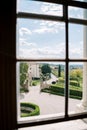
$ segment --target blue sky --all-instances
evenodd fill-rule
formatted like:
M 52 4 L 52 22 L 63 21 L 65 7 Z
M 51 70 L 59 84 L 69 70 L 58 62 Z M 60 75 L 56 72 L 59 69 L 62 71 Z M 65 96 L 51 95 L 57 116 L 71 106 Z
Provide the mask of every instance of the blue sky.
M 65 23 L 61 22 L 46 21 L 42 20 L 24 19 L 18 19 L 17 22 L 17 57 L 22 58 L 31 58 L 29 59 L 35 58 L 65 58 Z M 38 2 L 27 0 L 21 0 L 19 1 L 18 2 L 18 7 L 17 12 L 25 12 L 36 13 L 45 14 L 62 16 L 62 6 L 60 5 L 46 3 Z M 69 24 L 69 53 L 70 53 L 69 57 L 72 58 L 82 58 L 83 54 L 83 25 Z M 83 18 L 83 10 L 78 8 L 69 7 L 69 17 L 79 18 Z

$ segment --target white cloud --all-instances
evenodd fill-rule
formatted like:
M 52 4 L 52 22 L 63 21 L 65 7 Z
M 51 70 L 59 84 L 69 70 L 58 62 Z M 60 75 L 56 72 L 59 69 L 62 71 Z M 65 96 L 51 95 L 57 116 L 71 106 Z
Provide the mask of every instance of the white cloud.
M 30 30 L 27 28 L 20 28 L 19 31 L 20 36 L 21 36 L 25 35 L 23 34 L 30 35 L 32 34 L 31 30 Z
M 36 47 L 36 43 L 27 42 L 26 39 L 22 38 L 20 38 L 19 41 L 19 46 L 20 48 L 23 47 L 21 48 L 26 47 L 26 48 L 29 47 L 27 48 L 32 47 Z
M 20 55 L 19 56 L 23 58 L 64 58 L 65 52 L 64 44 L 63 42 L 61 46 L 60 44 L 62 43 L 60 43 L 58 47 L 58 45 L 56 46 L 50 46 L 39 48 L 41 47 L 33 47 L 29 49 L 30 48 L 20 48 L 19 53 Z
M 69 11 L 78 11 L 80 9 L 77 7 L 69 7 Z
M 39 29 L 37 29 L 33 31 L 40 34 L 43 33 L 51 33 L 58 32 L 58 30 L 55 30 L 53 27 L 51 28 L 44 26 L 40 27 Z
M 74 7 L 69 7 L 69 17 L 78 18 L 83 18 L 83 10 L 85 10 L 80 8 Z
M 70 58 L 82 58 L 83 56 L 83 49 L 82 45 L 83 47 L 82 41 L 80 42 L 78 48 L 76 44 L 70 43 L 69 54 L 70 54 Z
M 32 31 L 40 34 L 45 33 L 57 33 L 60 31 L 58 30 L 64 29 L 64 24 L 60 22 L 46 21 L 42 20 L 39 24 L 39 27 L 36 29 Z M 41 12 L 39 13 L 46 14 L 59 16 L 62 16 L 62 6 L 60 5 L 48 3 L 43 3 L 45 4 L 42 4 L 40 8 L 41 10 Z
M 59 43 L 58 45 L 52 46 L 48 46 L 40 48 L 41 47 L 33 47 L 29 49 L 30 48 L 20 48 L 20 53 L 19 51 L 20 57 L 25 58 L 50 58 L 48 59 L 53 58 L 64 58 L 65 56 L 65 44 L 63 43 Z M 70 53 L 69 57 L 72 58 L 82 58 L 83 54 L 82 47 L 78 47 L 78 48 L 73 45 L 73 46 L 69 48 L 69 53 Z M 82 43 L 81 41 L 80 46 Z
M 33 32 L 41 34 L 42 33 L 58 33 L 59 31 L 64 29 L 64 23 L 57 22 L 47 21 L 41 21 L 40 24 L 39 28 L 34 30 L 33 31 Z
M 42 5 L 41 8 L 42 13 L 45 14 L 53 15 L 62 16 L 62 6 L 60 5 L 52 4 L 46 3 Z

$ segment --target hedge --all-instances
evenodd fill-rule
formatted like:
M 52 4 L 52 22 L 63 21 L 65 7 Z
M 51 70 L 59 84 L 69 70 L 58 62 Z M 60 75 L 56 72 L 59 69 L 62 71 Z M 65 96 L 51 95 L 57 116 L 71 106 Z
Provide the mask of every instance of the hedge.
M 50 86 L 50 88 L 46 89 L 47 88 L 40 90 L 43 92 L 51 93 L 52 94 L 64 96 L 65 92 L 65 89 L 61 87 L 57 86 L 52 86 L 54 85 Z M 69 89 L 69 97 L 77 99 L 81 99 L 82 97 L 82 91 L 77 90 Z
M 25 91 L 25 93 L 30 91 L 26 88 L 22 87 L 20 89 L 21 94 L 22 93 L 24 93 Z
M 28 103 L 22 102 L 21 104 L 20 102 L 21 112 L 21 117 L 26 117 L 31 116 L 40 115 L 40 109 L 38 105 L 32 103 Z M 33 111 L 30 111 L 26 110 L 27 107 L 28 109 L 28 107 L 33 109 Z M 25 110 L 22 110 L 22 107 L 25 107 Z M 24 112 L 24 113 L 23 114 L 23 112 Z
M 73 86 L 78 86 L 79 88 L 80 85 L 81 84 L 77 82 L 79 81 L 73 80 L 69 80 L 69 84 Z M 57 80 L 61 83 L 65 83 L 65 79 L 61 77 Z
M 69 84 L 70 82 L 70 85 L 74 86 L 78 86 L 79 88 L 80 84 L 77 82 L 79 81 L 70 80 Z
M 76 77 L 71 77 L 68 79 L 78 81 L 78 78 Z
M 64 83 L 65 81 L 65 79 L 61 77 L 58 79 L 58 82 Z
M 36 86 L 37 84 L 37 82 L 36 81 L 32 81 L 32 86 Z

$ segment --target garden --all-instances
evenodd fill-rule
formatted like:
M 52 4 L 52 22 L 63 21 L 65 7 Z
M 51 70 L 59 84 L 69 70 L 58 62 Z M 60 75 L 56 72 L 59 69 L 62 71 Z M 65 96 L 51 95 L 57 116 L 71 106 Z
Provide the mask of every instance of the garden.
M 83 81 L 82 76 L 82 68 L 77 68 L 79 67 L 70 69 L 69 74 L 70 75 L 69 78 L 69 96 L 70 98 L 81 99 L 82 97 L 82 81 L 83 83 L 82 79 Z M 41 91 L 44 92 L 50 93 L 52 94 L 64 96 L 65 94 L 65 78 L 64 73 L 64 69 L 63 65 L 62 68 L 60 64 L 58 68 L 57 67 L 52 69 L 52 72 L 57 78 L 58 76 L 58 80 L 57 81 L 53 81 L 49 88 L 42 89 Z
M 52 73 L 56 78 L 58 80 L 54 81 L 54 79 L 50 84 L 50 86 L 46 88 L 46 87 L 43 89 L 41 89 L 41 93 L 42 92 L 48 93 L 56 95 L 65 96 L 65 81 L 66 83 L 65 74 L 65 68 L 64 70 L 65 66 L 63 65 L 56 65 L 58 66 L 47 64 L 42 64 L 41 66 L 41 63 L 39 67 L 40 71 L 40 78 L 35 78 L 33 77 L 31 81 L 31 87 L 33 86 L 37 87 L 38 84 L 39 86 L 41 81 L 46 82 L 50 80 L 52 78 L 51 75 Z M 81 67 L 74 67 L 74 64 L 72 68 L 70 65 L 69 74 L 69 97 L 72 98 L 78 99 L 82 99 L 82 89 L 83 77 L 82 79 L 83 75 L 83 69 L 82 65 Z M 29 78 L 28 75 L 28 70 L 29 64 L 27 63 L 21 63 L 20 66 L 20 93 L 24 93 L 29 92 L 28 83 Z M 26 104 L 26 102 L 22 102 L 21 104 L 20 102 L 21 113 L 21 117 L 25 117 L 38 115 L 40 114 L 40 110 L 39 106 L 38 106 L 35 104 L 27 102 Z

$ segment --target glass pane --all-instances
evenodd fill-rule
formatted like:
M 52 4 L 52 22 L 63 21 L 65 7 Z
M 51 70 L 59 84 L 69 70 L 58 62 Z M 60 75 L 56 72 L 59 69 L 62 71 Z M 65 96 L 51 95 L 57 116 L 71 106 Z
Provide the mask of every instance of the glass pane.
M 82 110 L 81 109 L 80 105 L 82 105 L 82 97 L 83 93 L 83 87 L 86 87 L 82 85 L 85 84 L 86 86 L 85 82 L 86 83 L 86 79 L 85 78 L 83 74 L 84 73 L 86 74 L 87 73 L 87 66 L 86 67 L 86 68 L 83 68 L 83 64 L 84 65 L 87 64 L 87 63 L 83 63 L 85 64 L 81 63 L 73 63 L 75 62 L 69 64 L 69 114 L 75 113 L 79 113 L 84 111 Z M 83 80 L 85 79 L 85 81 Z M 84 72 L 83 71 L 84 69 Z M 83 82 L 84 81 L 84 84 Z
M 18 19 L 17 30 L 17 58 L 36 59 L 47 59 L 56 58 L 54 59 L 61 58 L 65 58 L 65 24 L 60 22 L 56 22 L 40 20 L 23 19 Z
M 70 58 L 81 59 L 79 58 L 87 59 L 87 26 L 80 25 L 76 24 L 69 24 L 69 56 Z
M 70 6 L 69 9 L 69 18 L 74 18 L 87 20 L 87 9 L 77 8 L 79 7 L 74 7 Z
M 33 13 L 44 14 L 49 15 L 53 15 L 62 16 L 63 12 L 62 9 L 62 5 L 55 4 L 44 2 L 37 1 L 27 0 L 19 0 L 21 1 L 18 0 L 18 3 L 17 12 L 22 12 Z
M 19 62 L 21 63 L 17 63 L 17 99 L 18 105 L 17 109 L 18 113 L 18 120 L 34 119 L 38 119 L 52 117 L 56 117 L 62 115 L 64 115 L 64 107 L 65 101 L 64 94 L 65 82 L 64 84 L 65 76 L 65 65 L 64 63 L 44 62 L 45 63 L 39 62 L 41 63 L 35 62 Z
M 73 24 L 69 24 L 69 57 L 72 58 L 77 58 L 75 59 L 79 58 L 77 59 L 82 58 L 83 58 L 83 49 L 84 51 L 83 47 L 83 43 L 84 41 L 85 43 L 85 38 L 83 42 L 83 33 L 84 30 L 82 25 Z

